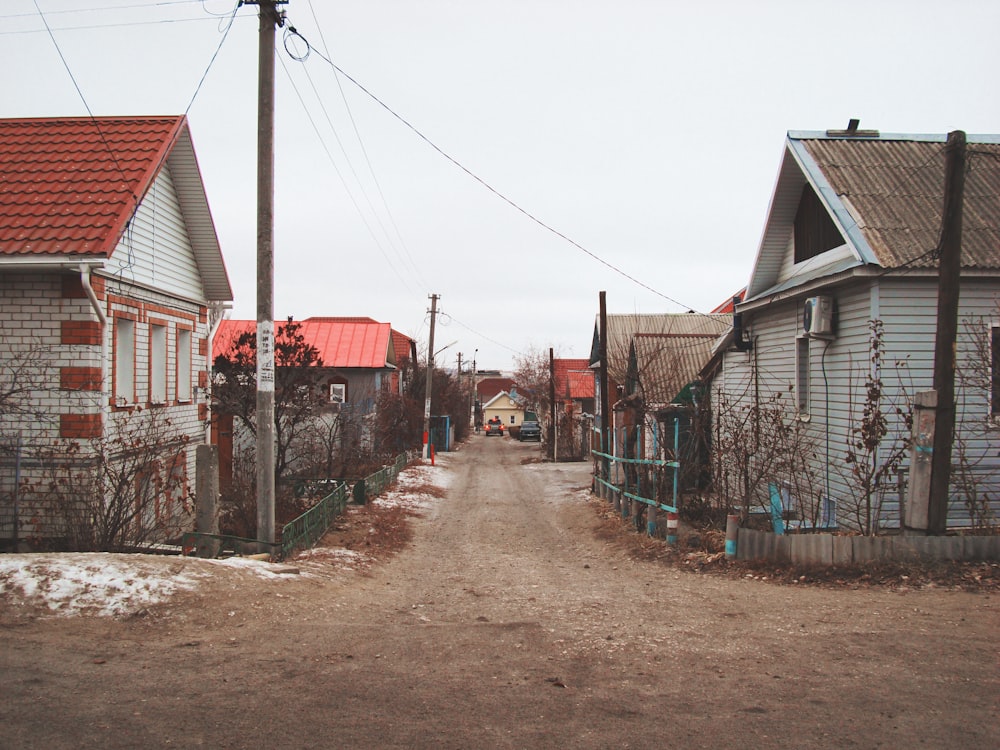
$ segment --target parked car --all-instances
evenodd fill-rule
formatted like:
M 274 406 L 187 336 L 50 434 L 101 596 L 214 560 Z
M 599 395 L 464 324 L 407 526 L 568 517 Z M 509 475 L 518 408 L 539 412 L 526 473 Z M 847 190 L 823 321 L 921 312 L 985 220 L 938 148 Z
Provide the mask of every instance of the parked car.
M 495 417 L 489 420 L 488 420 L 484 427 L 486 436 L 497 435 L 503 438 L 504 432 L 504 426 L 502 421 L 499 417 Z
M 529 420 L 521 422 L 518 438 L 521 442 L 528 440 L 541 441 L 541 430 L 539 421 Z

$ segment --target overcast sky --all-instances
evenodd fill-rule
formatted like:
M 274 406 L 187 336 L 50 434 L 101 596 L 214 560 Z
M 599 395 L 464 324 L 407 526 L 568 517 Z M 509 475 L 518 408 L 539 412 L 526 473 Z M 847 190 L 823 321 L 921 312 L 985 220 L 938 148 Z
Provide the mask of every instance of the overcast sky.
M 587 357 L 602 289 L 611 313 L 709 312 L 748 282 L 788 130 L 844 129 L 853 116 L 865 127 L 896 133 L 1000 133 L 1000 100 L 995 82 L 1000 65 L 1000 4 L 994 0 L 734 1 L 609 0 L 290 0 L 284 10 L 300 36 L 285 43 L 278 31 L 275 222 L 275 317 L 371 316 L 427 344 L 429 295 L 439 293 L 438 366 L 454 366 L 458 352 L 481 368 L 508 369 L 519 354 L 554 348 L 558 357 Z M 257 7 L 241 7 L 226 34 L 236 0 L 4 0 L 0 5 L 0 117 L 188 114 L 204 181 L 235 294 L 233 318 L 256 318 L 255 209 Z M 374 96 L 333 69 L 323 55 Z

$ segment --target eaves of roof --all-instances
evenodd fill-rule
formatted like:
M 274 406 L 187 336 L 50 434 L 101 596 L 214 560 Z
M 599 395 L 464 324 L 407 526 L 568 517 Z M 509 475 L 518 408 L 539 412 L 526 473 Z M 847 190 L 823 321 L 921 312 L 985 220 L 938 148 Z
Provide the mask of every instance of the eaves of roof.
M 0 120 L 0 257 L 5 267 L 71 263 L 81 259 L 107 259 L 116 247 L 132 216 L 164 165 L 168 165 L 175 182 L 186 226 L 208 301 L 229 301 L 232 293 L 193 148 L 185 115 L 161 117 L 37 118 Z

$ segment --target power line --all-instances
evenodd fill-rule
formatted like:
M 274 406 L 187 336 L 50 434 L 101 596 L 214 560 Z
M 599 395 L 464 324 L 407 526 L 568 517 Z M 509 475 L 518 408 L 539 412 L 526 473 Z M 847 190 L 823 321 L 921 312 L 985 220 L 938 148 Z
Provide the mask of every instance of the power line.
M 321 145 L 343 186 L 354 207 L 390 269 L 408 291 L 413 292 L 413 290 L 388 256 L 376 233 L 367 219 L 345 178 L 335 161 L 314 119 L 306 106 L 301 94 L 285 65 L 283 58 L 278 57 L 283 69 L 302 107 L 305 114 Z
M 339 77 L 334 69 L 334 77 L 343 103 L 369 171 L 387 215 L 406 257 L 416 272 L 418 278 L 425 287 L 429 286 L 421 278 L 419 268 L 406 243 L 390 208 L 379 180 L 372 165 L 370 158 Z M 329 49 L 324 35 L 311 0 L 308 1 L 311 13 L 325 51 L 329 58 Z
M 328 125 L 363 197 L 389 245 L 404 264 L 408 260 L 411 266 L 409 270 L 423 286 L 427 286 L 420 273 L 419 269 L 411 257 L 404 256 L 396 247 L 379 214 L 372 202 L 334 125 L 330 114 L 308 69 L 303 67 L 307 79 Z M 333 158 L 326 146 L 315 122 L 309 113 L 304 100 L 293 81 L 292 83 L 301 104 L 337 173 L 360 215 L 362 213 L 346 181 L 334 162 Z M 304 60 L 308 55 L 301 57 L 295 55 L 288 48 L 288 33 L 286 29 L 285 46 L 289 56 L 298 61 Z M 382 246 L 369 225 L 369 230 L 381 250 Z M 291 82 L 291 76 L 282 58 L 282 65 Z M 409 288 L 401 276 L 400 280 Z M 387 256 L 386 261 L 392 264 Z M 398 272 L 393 268 L 398 277 Z
M 676 305 L 688 309 L 692 308 L 648 285 L 602 258 L 565 234 L 554 228 L 508 197 L 438 146 L 412 124 L 381 100 L 373 93 L 321 52 L 317 51 L 318 55 L 338 73 L 343 76 L 416 135 L 440 155 L 496 196 L 537 225 L 565 241 L 604 266 L 644 289 Z M 312 49 L 308 41 L 293 27 L 289 27 L 290 32 L 300 37 Z

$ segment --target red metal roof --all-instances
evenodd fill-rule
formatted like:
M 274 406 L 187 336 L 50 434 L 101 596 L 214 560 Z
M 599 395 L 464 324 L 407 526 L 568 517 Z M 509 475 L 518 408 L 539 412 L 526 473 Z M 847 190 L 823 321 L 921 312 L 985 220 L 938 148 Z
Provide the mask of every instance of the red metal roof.
M 308 318 L 297 322 L 301 324 L 300 332 L 306 342 L 316 348 L 325 367 L 380 369 L 396 366 L 395 350 L 390 346 L 391 334 L 391 325 L 364 318 Z M 256 321 L 246 320 L 224 320 L 214 340 L 213 358 L 226 351 L 234 339 L 243 333 L 256 330 Z M 287 321 L 275 321 L 275 332 Z
M 588 358 L 580 359 L 554 359 L 553 364 L 555 384 L 555 390 L 557 398 L 581 399 L 590 399 L 595 397 L 594 373 L 590 368 Z
M 184 116 L 41 119 L 0 119 L 0 255 L 111 255 L 130 217 L 153 179 L 185 123 Z

